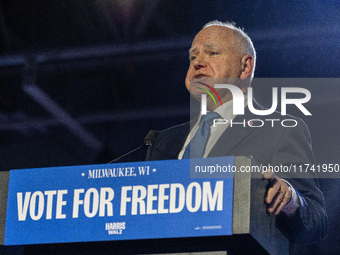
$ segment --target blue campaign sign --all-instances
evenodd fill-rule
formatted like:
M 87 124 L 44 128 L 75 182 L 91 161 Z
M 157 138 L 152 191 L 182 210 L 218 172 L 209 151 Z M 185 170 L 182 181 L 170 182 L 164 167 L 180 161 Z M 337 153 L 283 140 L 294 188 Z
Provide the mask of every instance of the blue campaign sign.
M 190 164 L 192 160 L 182 160 L 152 161 L 114 164 L 93 165 L 14 170 L 10 172 L 5 234 L 5 245 L 13 245 L 93 241 L 119 240 L 205 236 L 232 235 L 232 213 L 233 179 L 229 178 L 220 179 L 216 178 L 190 178 Z M 217 164 L 233 163 L 233 157 L 223 157 L 210 159 L 197 159 L 196 164 L 201 165 L 205 163 Z

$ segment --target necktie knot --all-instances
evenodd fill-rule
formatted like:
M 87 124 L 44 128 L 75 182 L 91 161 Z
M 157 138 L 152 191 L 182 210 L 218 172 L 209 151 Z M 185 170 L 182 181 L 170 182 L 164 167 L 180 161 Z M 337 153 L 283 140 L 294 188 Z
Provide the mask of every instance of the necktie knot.
M 220 117 L 220 115 L 218 113 L 214 112 L 207 112 L 207 114 L 206 115 L 202 115 L 201 124 L 202 126 L 203 122 L 205 122 L 210 126 L 212 125 L 215 119 L 219 119 Z

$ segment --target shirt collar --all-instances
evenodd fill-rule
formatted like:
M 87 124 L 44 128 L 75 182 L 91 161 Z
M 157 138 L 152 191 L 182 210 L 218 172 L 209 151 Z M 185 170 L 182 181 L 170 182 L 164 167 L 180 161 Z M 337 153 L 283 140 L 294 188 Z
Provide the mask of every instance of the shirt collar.
M 226 120 L 230 120 L 234 118 L 236 115 L 233 114 L 233 100 L 231 100 L 222 104 L 222 105 L 215 109 L 215 112 L 219 114 L 221 117 L 222 118 Z M 246 108 L 248 100 L 247 99 L 247 94 L 244 94 L 244 105 Z M 200 122 L 201 116 L 201 115 L 200 113 L 199 120 Z

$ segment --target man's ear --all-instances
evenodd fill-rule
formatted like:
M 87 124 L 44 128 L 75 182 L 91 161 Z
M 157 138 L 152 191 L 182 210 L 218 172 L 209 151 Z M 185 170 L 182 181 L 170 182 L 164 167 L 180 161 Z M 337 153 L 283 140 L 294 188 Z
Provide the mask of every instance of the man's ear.
M 254 60 L 252 56 L 248 54 L 249 55 L 245 55 L 241 60 L 241 73 L 240 78 L 242 79 L 246 79 L 250 77 L 251 77 L 252 72 L 254 65 Z

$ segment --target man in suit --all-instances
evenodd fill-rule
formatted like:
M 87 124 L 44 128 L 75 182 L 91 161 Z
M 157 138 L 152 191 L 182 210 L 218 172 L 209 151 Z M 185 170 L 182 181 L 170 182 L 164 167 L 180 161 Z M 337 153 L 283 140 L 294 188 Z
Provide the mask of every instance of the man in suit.
M 206 101 L 208 110 L 217 114 L 221 118 L 233 121 L 236 125 L 222 125 L 210 126 L 210 133 L 199 157 L 232 156 L 252 156 L 259 164 L 275 166 L 288 165 L 313 164 L 314 160 L 308 128 L 302 120 L 292 117 L 297 126 L 289 128 L 279 125 L 268 124 L 258 128 L 252 127 L 251 123 L 240 125 L 244 120 L 259 119 L 281 119 L 280 113 L 274 113 L 270 116 L 254 116 L 246 106 L 244 115 L 234 115 L 232 110 L 233 94 L 227 89 L 215 89 L 221 99 L 222 105 L 217 105 L 210 96 Z M 203 91 L 202 83 L 207 90 L 217 79 L 222 78 L 228 79 L 228 83 L 237 86 L 246 96 L 247 88 L 250 84 L 254 74 L 256 58 L 255 50 L 251 40 L 241 29 L 236 28 L 233 24 L 214 21 L 207 24 L 195 37 L 189 52 L 190 64 L 185 81 L 186 87 L 192 96 L 200 102 Z M 292 243 L 307 243 L 320 241 L 325 237 L 327 225 L 323 194 L 318 188 L 318 179 L 282 179 L 272 173 L 268 172 L 263 175 L 268 181 L 269 187 L 265 199 L 268 212 L 277 215 L 277 222 L 282 231 Z M 187 157 L 188 147 L 194 148 L 188 143 L 193 143 L 196 133 L 200 133 L 200 128 L 203 124 L 201 113 L 197 118 L 187 123 L 159 132 L 158 136 L 153 145 L 149 147 L 146 160 L 182 159 Z M 255 108 L 261 107 L 253 103 Z

